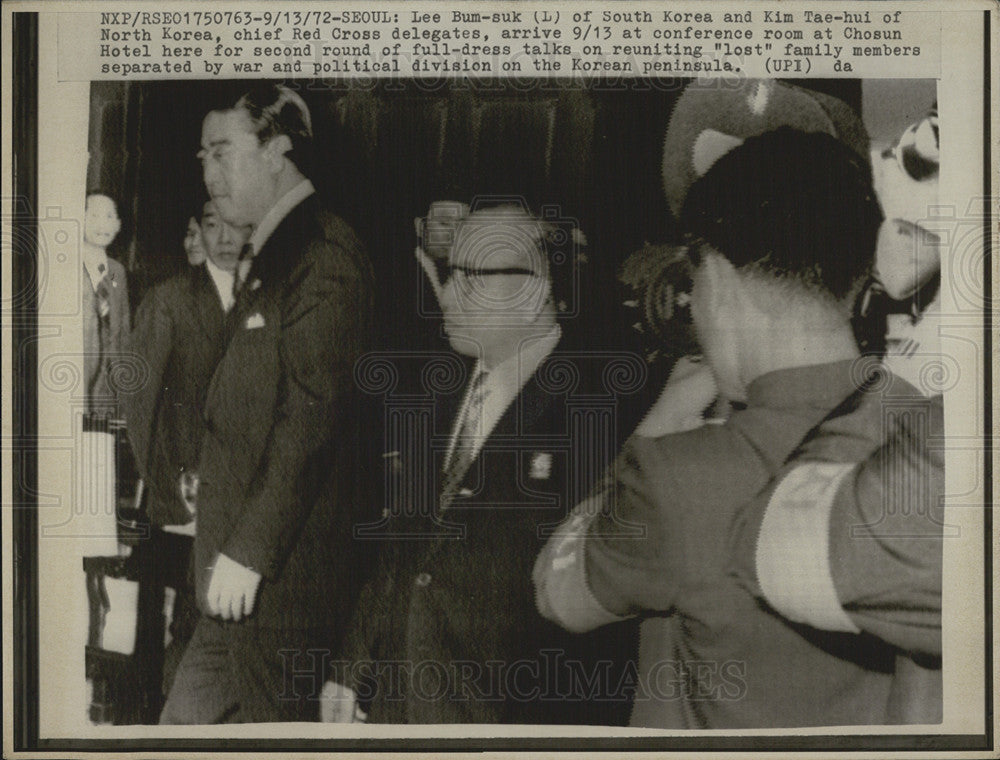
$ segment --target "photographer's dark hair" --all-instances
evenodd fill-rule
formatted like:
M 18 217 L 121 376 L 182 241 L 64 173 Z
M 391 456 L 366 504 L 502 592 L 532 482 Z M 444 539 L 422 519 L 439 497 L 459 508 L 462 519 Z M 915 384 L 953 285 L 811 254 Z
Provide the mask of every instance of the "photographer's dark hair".
M 256 135 L 262 144 L 279 135 L 286 135 L 291 139 L 292 149 L 285 154 L 303 174 L 308 174 L 312 161 L 312 124 L 309 109 L 301 97 L 287 86 L 264 83 L 253 87 L 240 97 L 233 107 L 245 109 L 254 125 Z
M 739 269 L 754 269 L 793 280 L 842 301 L 853 295 L 873 267 L 878 232 L 883 216 L 872 185 L 870 167 L 858 154 L 830 135 L 783 128 L 749 139 L 719 159 L 706 174 L 692 185 L 681 214 L 681 229 L 697 241 L 709 244 Z

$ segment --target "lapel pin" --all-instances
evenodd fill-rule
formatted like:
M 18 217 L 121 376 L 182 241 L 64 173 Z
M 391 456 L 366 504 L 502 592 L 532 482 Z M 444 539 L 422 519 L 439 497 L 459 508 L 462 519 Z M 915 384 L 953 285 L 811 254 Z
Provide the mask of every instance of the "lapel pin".
M 261 287 L 261 280 L 256 278 L 250 282 L 249 287 L 250 291 L 255 291 Z

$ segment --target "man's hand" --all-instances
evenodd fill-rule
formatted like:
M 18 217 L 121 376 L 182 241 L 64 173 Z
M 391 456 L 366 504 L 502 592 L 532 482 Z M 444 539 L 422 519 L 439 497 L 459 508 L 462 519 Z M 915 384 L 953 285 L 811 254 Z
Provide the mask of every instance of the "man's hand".
M 332 681 L 327 681 L 323 687 L 320 700 L 320 721 L 326 723 L 341 723 L 364 722 L 367 717 L 357 706 L 356 694 L 351 688 Z
M 207 592 L 207 603 L 210 612 L 226 620 L 238 621 L 252 613 L 258 588 L 262 578 L 261 574 L 238 563 L 220 552 L 213 569 Z
M 197 508 L 197 496 L 199 484 L 199 475 L 195 472 L 186 470 L 181 472 L 178 484 L 178 488 L 180 496 L 186 508 L 191 515 L 196 515 Z
M 440 280 L 436 267 L 436 262 L 447 264 L 459 224 L 470 213 L 468 204 L 456 201 L 439 200 L 431 203 L 426 217 L 418 217 L 414 219 L 415 231 L 419 242 L 414 254 L 430 283 L 439 302 L 444 285 Z
M 192 519 L 185 523 L 166 525 L 162 527 L 164 532 L 194 537 L 196 533 L 196 507 L 199 478 L 196 472 L 186 470 L 181 472 L 178 482 L 178 493 Z
M 718 392 L 714 378 L 707 364 L 691 357 L 682 357 L 675 365 L 663 391 L 635 431 L 636 435 L 651 438 L 694 429 L 704 424 L 703 413 L 716 397 Z

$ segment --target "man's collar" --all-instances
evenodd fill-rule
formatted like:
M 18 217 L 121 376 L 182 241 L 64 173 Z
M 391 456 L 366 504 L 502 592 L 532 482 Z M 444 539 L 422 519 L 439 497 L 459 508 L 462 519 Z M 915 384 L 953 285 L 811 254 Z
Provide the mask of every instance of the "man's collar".
M 218 295 L 224 311 L 228 312 L 233 305 L 234 301 L 233 291 L 234 273 L 224 270 L 213 263 L 210 258 L 206 257 L 204 264 Z
M 516 353 L 498 364 L 489 371 L 491 376 L 519 390 L 535 372 L 540 364 L 555 348 L 561 337 L 561 328 L 557 322 L 548 332 L 527 338 L 520 344 Z M 477 371 L 484 371 L 484 367 L 481 360 L 476 366 Z
M 747 406 L 752 407 L 764 407 L 775 409 L 800 407 L 805 404 L 810 404 L 833 407 L 861 386 L 865 380 L 864 373 L 859 371 L 858 359 L 842 359 L 824 363 L 785 368 L 766 373 L 756 378 L 749 384 L 747 392 Z
M 281 222 L 295 207 L 316 192 L 313 183 L 308 179 L 304 179 L 279 198 L 276 202 L 255 227 L 248 241 L 253 247 L 254 256 L 258 253 Z

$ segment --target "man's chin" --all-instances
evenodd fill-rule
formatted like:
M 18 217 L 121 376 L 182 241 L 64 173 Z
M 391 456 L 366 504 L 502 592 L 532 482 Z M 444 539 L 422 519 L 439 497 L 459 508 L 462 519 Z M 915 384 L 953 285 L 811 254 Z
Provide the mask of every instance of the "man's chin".
M 446 330 L 446 335 L 453 350 L 457 353 L 467 356 L 478 357 L 481 352 L 481 342 L 471 337 Z
M 219 196 L 212 199 L 220 218 L 225 222 L 232 226 L 239 227 L 245 226 L 247 222 L 241 218 L 236 208 L 231 202 L 227 196 Z
M 235 271 L 238 265 L 238 255 L 234 254 L 230 255 L 222 256 L 216 253 L 209 256 L 206 253 L 206 258 L 217 268 L 224 271 L 231 272 Z

